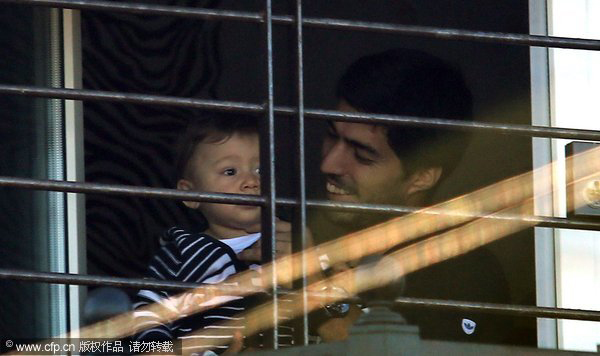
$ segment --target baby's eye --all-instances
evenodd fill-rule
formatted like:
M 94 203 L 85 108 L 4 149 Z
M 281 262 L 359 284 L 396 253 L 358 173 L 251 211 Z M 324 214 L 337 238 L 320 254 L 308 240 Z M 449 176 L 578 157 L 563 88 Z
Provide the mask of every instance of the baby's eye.
M 234 168 L 228 168 L 223 171 L 223 174 L 227 176 L 232 176 L 236 174 L 237 172 L 238 171 Z
M 260 175 L 260 168 L 256 168 L 255 170 L 255 174 Z

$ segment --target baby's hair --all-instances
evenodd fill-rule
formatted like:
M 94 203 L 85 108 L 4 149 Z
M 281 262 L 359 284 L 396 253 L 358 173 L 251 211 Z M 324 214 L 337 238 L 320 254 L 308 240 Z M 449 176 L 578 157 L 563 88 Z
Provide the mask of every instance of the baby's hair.
M 259 130 L 258 127 L 258 118 L 252 115 L 236 113 L 208 113 L 191 119 L 183 134 L 179 136 L 177 157 L 176 162 L 176 181 L 180 179 L 188 177 L 189 162 L 196 148 L 199 143 L 216 143 L 228 139 L 235 133 L 244 134 L 257 134 Z

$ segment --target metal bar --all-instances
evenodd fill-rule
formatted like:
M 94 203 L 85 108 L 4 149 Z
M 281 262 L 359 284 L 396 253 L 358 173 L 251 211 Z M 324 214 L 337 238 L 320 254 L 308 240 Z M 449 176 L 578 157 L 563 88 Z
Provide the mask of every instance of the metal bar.
M 352 113 L 329 110 L 304 109 L 304 117 L 315 119 L 384 124 L 389 125 L 405 125 L 423 127 L 438 127 L 461 130 L 488 131 L 504 134 L 510 134 L 526 136 L 600 141 L 600 131 L 596 130 L 575 129 L 511 124 L 475 122 L 471 121 L 413 117 L 366 113 Z M 175 97 L 143 94 L 101 91 L 78 89 L 63 89 L 45 88 L 33 86 L 0 85 L 0 94 L 53 98 L 59 98 L 73 100 L 102 101 L 149 105 L 199 108 L 220 111 L 234 111 L 254 113 L 260 113 L 266 111 L 264 106 L 250 103 Z M 297 115 L 297 108 L 282 106 L 273 106 L 274 114 L 289 115 Z
M 0 279 L 75 285 L 104 286 L 112 286 L 121 288 L 166 290 L 183 291 L 199 287 L 208 290 L 214 290 L 227 292 L 231 291 L 232 287 L 215 285 L 208 286 L 199 284 L 170 281 L 160 281 L 145 279 L 84 275 L 30 271 L 11 269 L 0 269 Z M 535 317 L 554 318 L 595 321 L 600 321 L 600 311 L 528 306 L 486 303 L 479 303 L 402 297 L 395 300 L 395 305 L 402 306 L 444 309 L 457 309 L 465 311 L 477 311 L 491 313 Z M 332 298 L 331 294 L 324 295 L 317 293 L 310 293 L 311 297 Z M 278 290 L 278 294 L 294 294 L 295 292 Z M 355 298 L 347 300 L 354 303 L 359 301 Z M 254 288 L 248 291 L 255 292 Z
M 419 26 L 325 18 L 304 18 L 301 23 L 305 26 L 330 29 L 363 31 L 398 34 L 409 36 L 453 40 L 484 42 L 504 44 L 592 50 L 600 50 L 600 40 L 547 36 L 493 32 L 475 31 Z M 258 23 L 264 23 L 263 16 L 257 13 L 249 12 L 195 8 L 189 7 L 148 5 L 101 1 L 77 0 L 0 0 L 0 2 L 24 4 L 39 6 L 67 8 L 71 9 L 105 11 L 152 15 L 157 15 L 196 18 L 207 20 L 231 20 Z M 271 16 L 272 23 L 276 24 L 291 25 L 296 21 L 294 16 L 285 15 Z
M 418 213 L 438 215 L 455 215 L 458 213 L 439 209 L 430 209 L 423 211 L 419 208 L 412 207 L 377 204 L 342 203 L 323 200 L 307 200 L 307 207 L 314 208 L 333 209 L 345 211 L 370 212 L 399 215 L 413 213 Z M 482 214 L 467 214 L 467 216 L 478 218 L 508 220 L 519 220 L 532 223 L 539 227 L 575 229 L 600 231 L 600 223 L 584 220 L 579 220 L 555 217 L 515 215 L 503 214 L 488 215 Z M 298 203 L 291 199 L 278 199 L 278 203 L 290 206 Z
M 458 215 L 454 212 L 440 209 L 430 209 L 424 211 L 420 208 L 379 204 L 370 204 L 348 203 L 335 202 L 324 200 L 307 200 L 307 207 L 314 208 L 333 209 L 345 211 L 370 212 L 399 215 L 413 213 L 420 213 L 434 215 Z M 495 219 L 506 220 L 518 220 L 530 222 L 540 227 L 546 227 L 576 229 L 589 230 L 600 230 L 600 223 L 591 221 L 570 219 L 554 217 L 499 214 L 492 215 L 478 214 L 467 214 L 462 215 L 477 218 Z M 291 199 L 278 199 L 278 203 L 283 205 L 292 206 L 299 203 Z
M 328 18 L 304 18 L 304 25 L 315 27 L 332 29 L 364 31 L 405 35 L 409 36 L 433 38 L 447 40 L 457 40 L 481 42 L 488 42 L 502 44 L 520 45 L 542 47 L 564 48 L 592 50 L 600 50 L 600 41 L 587 39 L 559 37 L 522 34 L 478 31 L 407 25 L 347 20 Z
M 472 311 L 497 314 L 505 314 L 515 316 L 520 316 L 546 318 L 553 318 L 594 321 L 600 321 L 600 311 L 573 309 L 528 306 L 488 303 L 482 303 L 429 299 L 411 298 L 403 297 L 397 298 L 394 302 L 395 306 L 422 307 L 440 309 L 445 309 L 467 311 Z
M 119 287 L 120 288 L 173 290 L 182 291 L 199 287 L 214 288 L 219 289 L 219 286 L 209 286 L 193 283 L 188 283 L 172 281 L 164 281 L 136 278 L 125 278 L 104 276 L 82 275 L 62 273 L 41 272 L 11 269 L 0 269 L 0 279 L 53 283 L 62 284 L 95 286 L 99 285 Z
M 257 205 L 261 206 L 265 204 L 265 199 L 259 196 L 238 194 L 214 193 L 195 192 L 164 188 L 157 188 L 108 184 L 45 180 L 9 177 L 0 177 L 0 186 L 13 187 L 35 190 L 40 190 L 79 193 L 92 193 L 131 196 L 153 198 L 159 198 L 220 203 L 225 203 L 245 205 Z
M 8 269 L 0 268 L 0 280 L 10 280 L 32 282 L 76 285 L 99 286 L 111 286 L 120 288 L 141 289 L 184 291 L 188 291 L 194 289 L 201 293 L 204 291 L 217 291 L 229 293 L 233 290 L 247 294 L 264 293 L 265 291 L 260 287 L 253 288 L 223 285 L 218 284 L 214 285 L 163 280 L 156 280 L 145 278 L 132 278 L 92 275 L 85 275 L 65 273 L 32 271 L 30 270 Z M 318 292 L 310 293 L 311 297 L 328 299 L 335 298 L 341 298 L 343 295 L 337 295 L 333 292 L 321 293 Z M 298 292 L 284 288 L 280 288 L 276 291 L 278 295 L 294 295 Z M 342 301 L 350 303 L 360 303 L 360 298 L 347 298 Z
M 0 176 L 0 186 L 37 190 L 57 191 L 75 193 L 88 193 L 118 195 L 143 197 L 233 204 L 266 206 L 266 199 L 261 196 L 237 194 L 192 192 L 174 189 L 91 183 L 43 180 Z M 346 211 L 367 212 L 398 215 L 421 212 L 419 208 L 379 204 L 342 203 L 323 200 L 312 200 L 306 199 L 306 206 L 310 208 L 333 209 Z M 531 222 L 541 227 L 563 228 L 587 230 L 600 230 L 600 223 L 588 221 L 553 217 L 535 216 L 521 216 L 501 214 L 491 216 L 474 214 L 465 214 L 474 218 L 502 219 L 507 220 L 521 220 Z M 276 204 L 289 207 L 296 207 L 300 205 L 300 201 L 296 199 L 284 198 L 275 198 Z M 422 213 L 438 215 L 445 214 L 449 215 L 457 213 L 450 211 L 432 209 Z
M 302 329 L 296 330 L 295 344 L 308 345 L 309 336 L 308 333 L 308 296 L 306 290 L 308 284 L 307 275 L 307 263 L 304 251 L 308 248 L 307 233 L 306 195 L 305 156 L 304 102 L 304 91 L 303 42 L 303 29 L 302 0 L 296 0 L 296 19 L 295 23 L 296 43 L 296 82 L 297 86 L 296 90 L 297 94 L 297 123 L 296 127 L 297 141 L 296 154 L 297 186 L 297 193 L 298 205 L 296 210 L 294 227 L 295 229 L 293 251 L 302 253 L 300 266 L 293 268 L 300 268 L 302 277 L 299 282 L 299 287 L 302 292 L 302 310 L 303 310 L 301 323 Z
M 195 18 L 207 20 L 233 20 L 260 23 L 264 21 L 260 14 L 252 12 L 206 9 L 194 7 L 170 6 L 166 6 L 146 4 L 109 1 L 71 0 L 0 0 L 0 2 L 9 3 L 14 3 L 27 5 L 73 9 L 135 14 L 144 15 L 153 15 Z
M 273 57 L 273 38 L 272 5 L 271 0 L 265 0 L 263 17 L 264 41 L 266 61 L 266 101 L 264 105 L 265 117 L 261 134 L 261 193 L 265 200 L 265 205 L 262 209 L 262 234 L 261 238 L 262 246 L 262 264 L 272 263 L 271 282 L 270 290 L 273 308 L 271 317 L 273 328 L 264 334 L 264 343 L 267 348 L 278 349 L 279 334 L 278 330 L 279 320 L 277 288 L 278 290 L 276 255 L 276 193 L 275 170 L 275 131 L 274 98 Z
M 538 137 L 560 138 L 564 138 L 584 140 L 600 140 L 600 131 L 549 127 L 513 124 L 497 123 L 487 123 L 479 121 L 454 120 L 434 118 L 426 118 L 366 113 L 353 113 L 328 110 L 306 110 L 304 116 L 317 119 L 377 124 L 390 125 L 403 125 L 421 127 L 435 127 L 460 130 L 490 131 L 502 134 L 509 134 Z M 290 111 L 294 112 L 294 108 L 282 108 L 276 113 L 284 114 Z
M 49 88 L 30 86 L 4 85 L 0 84 L 0 94 L 6 94 L 36 97 L 54 98 L 89 101 L 100 101 L 149 105 L 183 107 L 206 109 L 221 111 L 240 111 L 254 113 L 260 113 L 264 111 L 262 105 L 246 103 L 214 100 L 155 95 L 92 90 L 81 89 Z

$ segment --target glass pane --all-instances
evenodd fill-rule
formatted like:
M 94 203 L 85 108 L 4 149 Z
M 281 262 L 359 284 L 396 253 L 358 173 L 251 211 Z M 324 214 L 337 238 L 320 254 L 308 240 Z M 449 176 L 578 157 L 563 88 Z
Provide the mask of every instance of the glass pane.
M 596 130 L 600 130 L 598 118 L 600 111 L 598 104 L 598 90 L 600 90 L 600 52 L 564 49 L 552 49 L 550 53 L 552 65 L 550 69 L 552 84 L 551 90 L 553 115 L 552 120 L 553 126 Z M 600 310 L 600 232 L 563 229 L 555 229 L 556 243 L 556 266 L 557 306 L 564 308 Z M 594 39 L 600 39 L 600 27 L 597 20 L 600 15 L 600 2 L 586 0 L 554 0 L 549 7 L 551 35 L 555 36 Z M 560 349 L 597 352 L 600 342 L 600 323 L 596 322 L 569 320 L 559 320 L 558 337 Z M 571 198 L 567 195 L 566 184 L 567 168 L 565 164 L 565 146 L 573 140 L 557 139 L 553 141 L 553 154 L 556 159 L 558 168 L 554 169 L 554 181 L 559 182 L 555 188 L 555 215 L 566 216 L 567 202 Z M 584 218 L 598 220 L 594 217 L 573 214 L 573 218 Z
M 63 194 L 2 187 L 0 191 L 0 226 L 3 231 L 0 241 L 3 250 L 0 268 L 60 272 L 64 272 L 64 221 Z M 63 161 L 62 104 L 60 100 L 39 99 L 16 96 L 0 96 L 0 139 L 2 143 L 0 151 L 0 175 L 41 179 L 63 179 Z M 0 32 L 0 42 L 3 53 L 0 60 L 0 83 L 18 85 L 60 86 L 61 69 L 60 58 L 60 19 L 58 10 L 5 4 L 0 12 L 0 27 L 6 29 Z M 0 322 L 0 336 L 45 338 L 66 331 L 65 287 L 41 283 L 0 280 L 0 302 L 2 306 Z

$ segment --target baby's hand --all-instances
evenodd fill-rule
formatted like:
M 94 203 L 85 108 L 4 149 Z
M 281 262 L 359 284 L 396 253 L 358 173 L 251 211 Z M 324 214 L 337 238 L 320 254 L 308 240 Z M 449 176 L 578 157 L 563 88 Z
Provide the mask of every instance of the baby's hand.
M 290 223 L 277 218 L 275 227 L 276 239 L 276 259 L 278 260 L 277 269 L 280 275 L 289 276 L 291 273 L 291 261 L 288 259 L 287 263 L 282 263 L 281 258 L 290 255 L 292 250 L 292 227 Z M 257 241 L 257 242 L 247 249 L 238 254 L 239 259 L 248 263 L 262 263 L 261 239 Z M 291 288 L 291 283 L 284 283 L 283 287 Z M 269 278 L 263 275 L 262 278 Z
M 183 293 L 171 298 L 172 305 L 176 308 L 179 313 L 181 318 L 192 314 L 198 311 L 198 305 L 203 303 L 207 301 L 205 295 L 194 291 L 193 291 Z
M 291 254 L 291 249 L 292 233 L 291 224 L 277 218 L 276 221 L 276 256 L 277 258 Z M 261 241 L 260 239 L 249 248 L 239 253 L 238 258 L 243 261 L 250 263 L 261 263 L 262 261 Z

